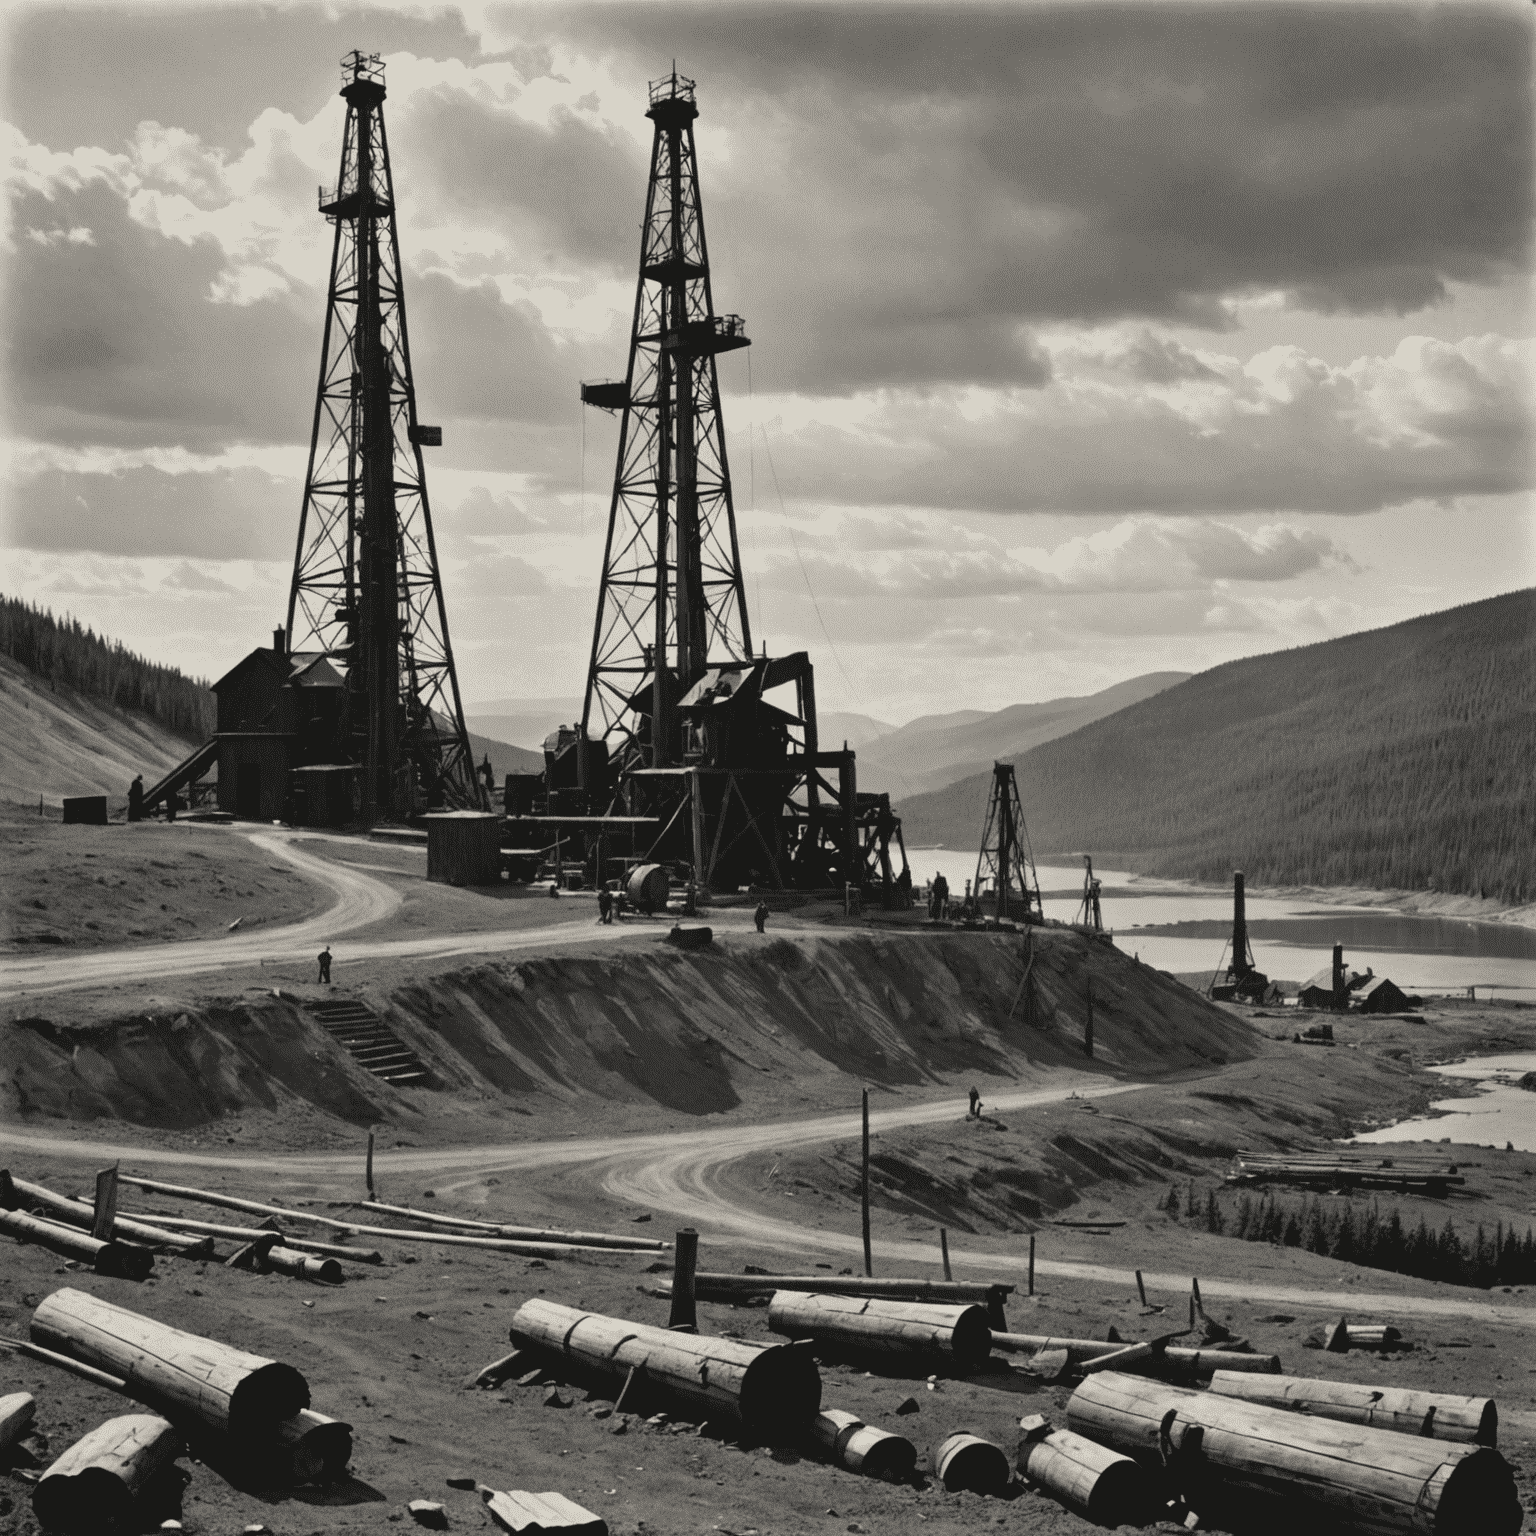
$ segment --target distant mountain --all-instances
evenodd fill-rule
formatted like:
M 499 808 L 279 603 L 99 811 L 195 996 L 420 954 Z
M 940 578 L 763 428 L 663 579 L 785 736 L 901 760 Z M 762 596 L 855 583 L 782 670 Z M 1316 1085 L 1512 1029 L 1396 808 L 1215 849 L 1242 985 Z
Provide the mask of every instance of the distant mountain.
M 1191 675 L 1183 672 L 1158 672 L 1137 677 L 1088 696 L 1063 698 L 1040 703 L 1014 705 L 995 712 L 968 710 L 917 718 L 861 750 L 858 768 L 860 788 L 884 790 L 905 797 L 936 789 L 987 769 L 994 760 L 1013 757 L 1184 681 Z
M 842 712 L 818 712 L 818 740 L 823 750 L 837 750 L 845 740 L 855 751 L 862 751 L 870 744 L 897 731 L 898 727 L 862 714 Z
M 536 752 L 478 733 L 470 726 L 469 739 L 476 770 L 488 754 L 491 760 L 497 784 L 509 773 L 542 773 L 545 767 L 542 752 Z
M 544 739 L 559 726 L 578 723 L 583 708 L 581 699 L 558 698 L 526 699 L 510 698 L 466 705 L 466 722 L 470 730 L 494 737 L 528 751 L 541 751 Z
M 1536 899 L 1536 589 L 1527 589 L 1377 630 L 1225 664 L 1016 758 L 1023 809 L 1036 854 L 1087 851 L 1105 863 L 1169 876 L 1224 881 L 1239 867 L 1253 884 L 1353 885 L 1480 894 L 1518 903 Z M 986 772 L 900 803 L 907 846 L 977 844 L 990 778 Z

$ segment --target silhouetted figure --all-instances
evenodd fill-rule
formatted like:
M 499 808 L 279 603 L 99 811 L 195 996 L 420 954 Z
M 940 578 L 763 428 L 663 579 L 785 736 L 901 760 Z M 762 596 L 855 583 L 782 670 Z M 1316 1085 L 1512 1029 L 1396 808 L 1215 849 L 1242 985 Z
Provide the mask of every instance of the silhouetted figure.
M 598 893 L 599 924 L 611 924 L 613 915 L 613 894 L 607 886 L 602 886 Z
M 980 1118 L 981 1112 L 981 1100 L 978 1089 L 972 1085 L 969 1091 L 969 1098 L 970 1102 L 969 1117 Z
M 941 872 L 937 872 L 932 883 L 933 917 L 938 920 L 947 920 L 948 912 L 949 888 L 947 881 Z
M 479 771 L 485 782 L 486 789 L 489 794 L 495 787 L 495 776 L 493 767 L 488 754 L 486 754 Z
M 757 931 L 761 934 L 765 932 L 765 926 L 770 910 L 765 901 L 760 901 L 754 913 L 754 919 Z
M 128 821 L 132 823 L 141 821 L 143 817 L 143 794 L 144 790 L 142 773 L 135 776 L 128 793 Z
M 318 984 L 331 984 L 331 970 L 332 954 L 328 944 L 317 957 L 319 969 Z

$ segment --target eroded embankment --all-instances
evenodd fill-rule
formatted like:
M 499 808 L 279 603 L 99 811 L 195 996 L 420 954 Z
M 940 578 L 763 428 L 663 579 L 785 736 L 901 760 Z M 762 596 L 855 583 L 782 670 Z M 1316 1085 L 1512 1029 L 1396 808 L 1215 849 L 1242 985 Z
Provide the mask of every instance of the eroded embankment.
M 825 1082 L 829 1071 L 893 1088 L 943 1082 L 965 1074 L 1015 1078 L 1042 1064 L 1088 1065 L 1081 1046 L 1091 984 L 1097 1070 L 1147 1076 L 1202 1069 L 1255 1052 L 1247 1027 L 1166 976 L 1066 929 L 1035 932 L 1031 1007 L 1020 996 L 1024 946 L 1012 935 L 799 932 L 766 941 L 735 937 L 704 952 L 679 953 L 660 944 L 645 951 L 478 964 L 375 995 L 357 990 L 431 1069 L 429 1086 L 398 1091 L 369 1075 L 290 998 L 276 996 L 71 1027 L 65 1002 L 51 1016 L 17 1020 L 4 1027 L 10 1115 L 110 1119 L 188 1129 L 224 1116 L 300 1105 L 355 1124 L 409 1121 L 413 1127 L 472 1103 L 504 1113 L 579 1108 L 583 1102 L 658 1106 L 693 1116 L 774 1104 L 789 1086 Z

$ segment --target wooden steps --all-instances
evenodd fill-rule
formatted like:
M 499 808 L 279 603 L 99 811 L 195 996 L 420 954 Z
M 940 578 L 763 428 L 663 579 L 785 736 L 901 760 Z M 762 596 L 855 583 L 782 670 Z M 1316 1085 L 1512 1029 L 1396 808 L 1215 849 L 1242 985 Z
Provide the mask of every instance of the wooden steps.
M 327 1033 L 372 1074 L 398 1087 L 425 1085 L 430 1079 L 429 1070 L 416 1054 L 364 1003 L 349 999 L 312 1001 L 305 1004 L 306 1009 Z

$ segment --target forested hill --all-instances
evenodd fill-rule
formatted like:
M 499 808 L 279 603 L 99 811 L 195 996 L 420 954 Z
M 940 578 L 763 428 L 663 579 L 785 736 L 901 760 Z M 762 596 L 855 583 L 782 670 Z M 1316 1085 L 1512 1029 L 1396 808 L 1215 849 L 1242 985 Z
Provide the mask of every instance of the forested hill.
M 0 650 L 55 689 L 62 686 L 85 697 L 141 713 L 180 736 L 202 742 L 214 730 L 215 700 L 205 681 L 190 679 L 174 668 L 154 663 L 100 636 L 73 619 L 56 620 L 50 612 L 15 598 L 0 597 Z
M 1536 900 L 1536 589 L 1526 589 L 1378 630 L 1222 665 L 1023 755 L 1015 760 L 1025 815 L 1035 853 L 1085 851 L 1108 864 L 1176 877 L 1224 881 L 1240 867 L 1254 884 L 1352 885 L 1476 894 L 1518 903 Z M 906 844 L 974 847 L 978 840 L 991 777 L 985 773 L 901 803 Z

